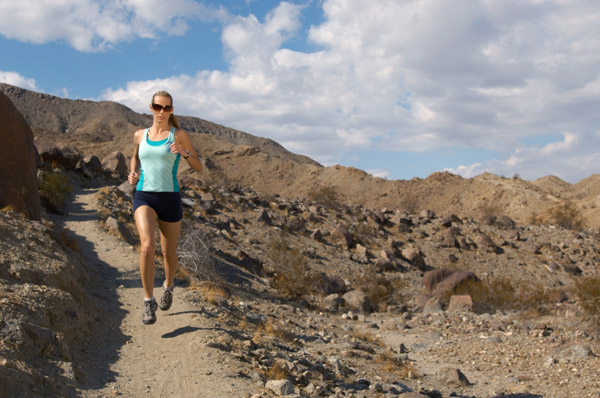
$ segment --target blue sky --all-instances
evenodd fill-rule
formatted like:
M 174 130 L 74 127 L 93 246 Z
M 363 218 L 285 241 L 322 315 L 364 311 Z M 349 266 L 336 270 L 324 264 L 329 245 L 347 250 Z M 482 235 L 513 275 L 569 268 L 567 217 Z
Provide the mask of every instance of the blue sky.
M 199 1 L 191 0 L 74 0 L 70 1 L 0 0 L 0 81 L 67 98 L 117 101 L 139 112 L 146 112 L 152 93 L 163 88 L 174 94 L 176 114 L 195 116 L 277 141 L 293 152 L 307 155 L 323 164 L 351 166 L 388 179 L 424 178 L 433 172 L 446 170 L 470 178 L 486 171 L 511 178 L 515 174 L 530 180 L 552 174 L 574 183 L 600 170 L 600 3 L 593 0 L 303 0 L 285 2 L 266 0 Z

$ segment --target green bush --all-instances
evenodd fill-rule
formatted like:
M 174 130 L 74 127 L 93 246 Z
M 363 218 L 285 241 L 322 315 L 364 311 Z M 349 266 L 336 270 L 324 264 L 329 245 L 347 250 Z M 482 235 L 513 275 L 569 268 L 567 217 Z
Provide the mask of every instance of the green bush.
M 46 203 L 50 211 L 57 212 L 62 212 L 64 208 L 66 200 L 70 195 L 72 191 L 72 185 L 69 181 L 68 178 L 58 173 L 41 171 L 38 175 L 38 188 L 41 199 Z

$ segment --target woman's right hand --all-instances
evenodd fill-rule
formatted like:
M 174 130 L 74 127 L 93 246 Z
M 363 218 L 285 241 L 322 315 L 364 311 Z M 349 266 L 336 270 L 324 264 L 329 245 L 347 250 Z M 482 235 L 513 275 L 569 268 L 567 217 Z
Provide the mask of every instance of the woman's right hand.
M 131 185 L 136 185 L 139 180 L 139 177 L 137 173 L 133 172 L 131 172 L 128 176 L 128 180 Z

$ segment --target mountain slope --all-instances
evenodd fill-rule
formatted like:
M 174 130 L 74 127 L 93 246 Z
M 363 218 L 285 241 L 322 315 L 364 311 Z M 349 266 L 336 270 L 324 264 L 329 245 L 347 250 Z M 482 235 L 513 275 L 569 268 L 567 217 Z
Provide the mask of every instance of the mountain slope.
M 291 198 L 313 197 L 324 187 L 334 190 L 338 201 L 347 204 L 358 204 L 368 207 L 418 211 L 428 209 L 442 215 L 455 214 L 478 219 L 492 215 L 506 215 L 521 223 L 540 222 L 552 222 L 551 214 L 554 208 L 569 200 L 583 216 L 588 227 L 600 227 L 600 215 L 596 208 L 597 197 L 600 192 L 599 176 L 592 176 L 576 184 L 570 184 L 550 175 L 531 182 L 516 178 L 506 178 L 487 173 L 468 179 L 447 173 L 434 173 L 425 179 L 397 180 L 390 181 L 375 177 L 355 168 L 339 166 L 324 167 L 308 157 L 291 153 L 274 141 L 259 137 L 193 117 L 179 116 L 182 125 L 190 134 L 194 146 L 205 160 L 205 170 L 197 177 L 215 184 L 248 186 L 259 192 Z M 64 99 L 0 83 L 0 90 L 4 91 L 30 124 L 37 140 L 48 140 L 60 146 L 74 146 L 85 154 L 94 154 L 100 157 L 117 150 L 129 157 L 132 152 L 132 132 L 151 123 L 150 115 L 139 114 L 124 106 L 116 103 Z M 192 171 L 184 164 L 180 173 L 188 175 Z

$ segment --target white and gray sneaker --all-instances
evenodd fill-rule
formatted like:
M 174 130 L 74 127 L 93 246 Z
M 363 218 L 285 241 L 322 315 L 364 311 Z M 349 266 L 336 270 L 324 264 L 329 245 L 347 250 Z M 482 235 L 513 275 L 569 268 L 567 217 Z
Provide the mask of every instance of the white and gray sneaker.
M 156 317 L 155 313 L 157 309 L 158 305 L 154 297 L 150 300 L 146 301 L 144 301 L 144 305 L 142 319 L 143 323 L 147 325 L 154 324 L 156 321 Z
M 159 308 L 164 311 L 165 311 L 171 308 L 173 297 L 173 293 L 174 285 L 168 288 L 166 288 L 163 284 L 163 293 L 159 301 Z

